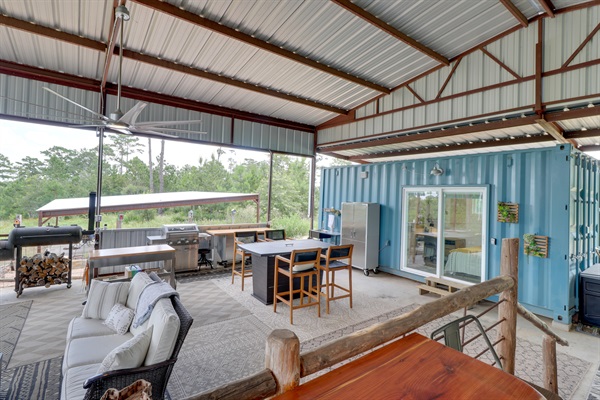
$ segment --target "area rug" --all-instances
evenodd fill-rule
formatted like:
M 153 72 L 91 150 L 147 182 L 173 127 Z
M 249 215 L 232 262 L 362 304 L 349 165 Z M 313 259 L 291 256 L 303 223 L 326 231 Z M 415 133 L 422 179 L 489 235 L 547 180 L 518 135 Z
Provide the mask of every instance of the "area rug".
M 168 385 L 168 389 L 173 399 L 183 399 L 193 395 L 212 390 L 227 383 L 249 376 L 264 369 L 265 346 L 267 338 L 273 329 L 261 321 L 254 315 L 246 316 L 191 329 L 184 344 Z M 378 322 L 405 313 L 416 306 L 412 305 L 407 307 L 403 307 L 327 333 L 301 343 L 301 352 L 317 347 L 326 342 L 363 328 Z
M 600 400 L 600 365 L 599 365 L 591 387 L 590 390 L 587 400 Z
M 20 302 L 0 305 L 0 352 L 3 354 L 1 367 L 4 371 L 8 366 L 15 348 L 18 342 L 21 332 L 31 308 L 32 300 Z
M 52 359 L 46 360 L 9 369 L 2 372 L 1 386 L 0 391 L 0 399 L 13 400 L 29 400 L 33 399 L 56 400 L 60 398 L 61 373 L 62 357 L 58 357 Z

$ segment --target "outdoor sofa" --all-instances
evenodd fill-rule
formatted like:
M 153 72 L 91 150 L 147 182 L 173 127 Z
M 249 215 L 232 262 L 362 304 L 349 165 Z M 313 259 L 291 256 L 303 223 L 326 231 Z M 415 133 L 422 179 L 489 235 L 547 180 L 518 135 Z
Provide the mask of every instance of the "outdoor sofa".
M 100 399 L 110 387 L 119 390 L 142 378 L 152 384 L 152 399 L 164 399 L 167 384 L 183 342 L 193 321 L 189 313 L 183 306 L 177 294 L 154 274 L 147 274 L 142 272 L 135 275 L 131 282 L 116 282 L 110 283 L 93 280 L 82 315 L 73 319 L 68 326 L 67 340 L 62 369 L 63 377 L 61 391 L 61 400 Z M 143 292 L 149 293 L 151 284 L 155 290 L 160 285 L 166 285 L 165 294 L 144 310 L 136 309 L 138 302 L 147 297 Z M 148 319 L 137 326 L 146 310 Z M 131 310 L 135 310 L 131 326 L 127 323 L 127 319 L 131 320 Z M 168 289 L 175 293 L 168 293 Z

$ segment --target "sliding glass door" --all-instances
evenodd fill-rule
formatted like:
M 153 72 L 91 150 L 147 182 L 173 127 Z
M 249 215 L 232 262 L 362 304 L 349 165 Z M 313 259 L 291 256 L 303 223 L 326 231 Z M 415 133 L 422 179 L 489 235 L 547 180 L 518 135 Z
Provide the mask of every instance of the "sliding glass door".
M 484 278 L 485 243 L 488 243 L 485 237 L 487 214 L 487 188 L 470 188 L 466 187 L 454 188 L 426 187 L 428 188 L 405 188 L 403 196 L 404 208 L 403 212 L 402 257 L 401 262 L 402 270 L 425 276 L 436 276 L 471 283 L 481 282 Z

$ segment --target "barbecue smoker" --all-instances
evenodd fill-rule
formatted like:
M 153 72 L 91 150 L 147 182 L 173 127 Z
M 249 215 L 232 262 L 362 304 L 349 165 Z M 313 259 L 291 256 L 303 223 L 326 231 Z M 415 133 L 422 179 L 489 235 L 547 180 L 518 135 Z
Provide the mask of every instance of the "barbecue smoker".
M 198 237 L 199 231 L 197 225 L 193 224 L 172 224 L 168 225 L 163 225 L 163 231 L 161 236 L 151 236 L 147 237 L 147 245 L 163 244 L 167 244 L 175 249 L 175 261 L 174 272 L 193 270 L 197 270 L 198 250 Z

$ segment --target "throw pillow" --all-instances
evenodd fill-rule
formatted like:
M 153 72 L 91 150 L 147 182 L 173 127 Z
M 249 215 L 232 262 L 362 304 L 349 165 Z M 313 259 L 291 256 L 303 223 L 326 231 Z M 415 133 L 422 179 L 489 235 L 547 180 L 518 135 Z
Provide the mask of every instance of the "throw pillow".
M 112 308 L 116 303 L 125 304 L 128 294 L 129 286 L 129 282 L 118 282 L 110 283 L 94 279 L 89 290 L 86 303 L 82 313 L 82 318 L 102 319 L 106 319 Z
M 103 360 L 96 374 L 102 374 L 108 371 L 140 367 L 145 359 L 151 340 L 153 327 L 151 327 L 127 341 L 110 352 Z
M 117 302 L 113 307 L 110 312 L 103 324 L 105 325 L 120 335 L 123 335 L 128 332 L 130 326 L 134 316 L 134 310 L 131 309 Z

